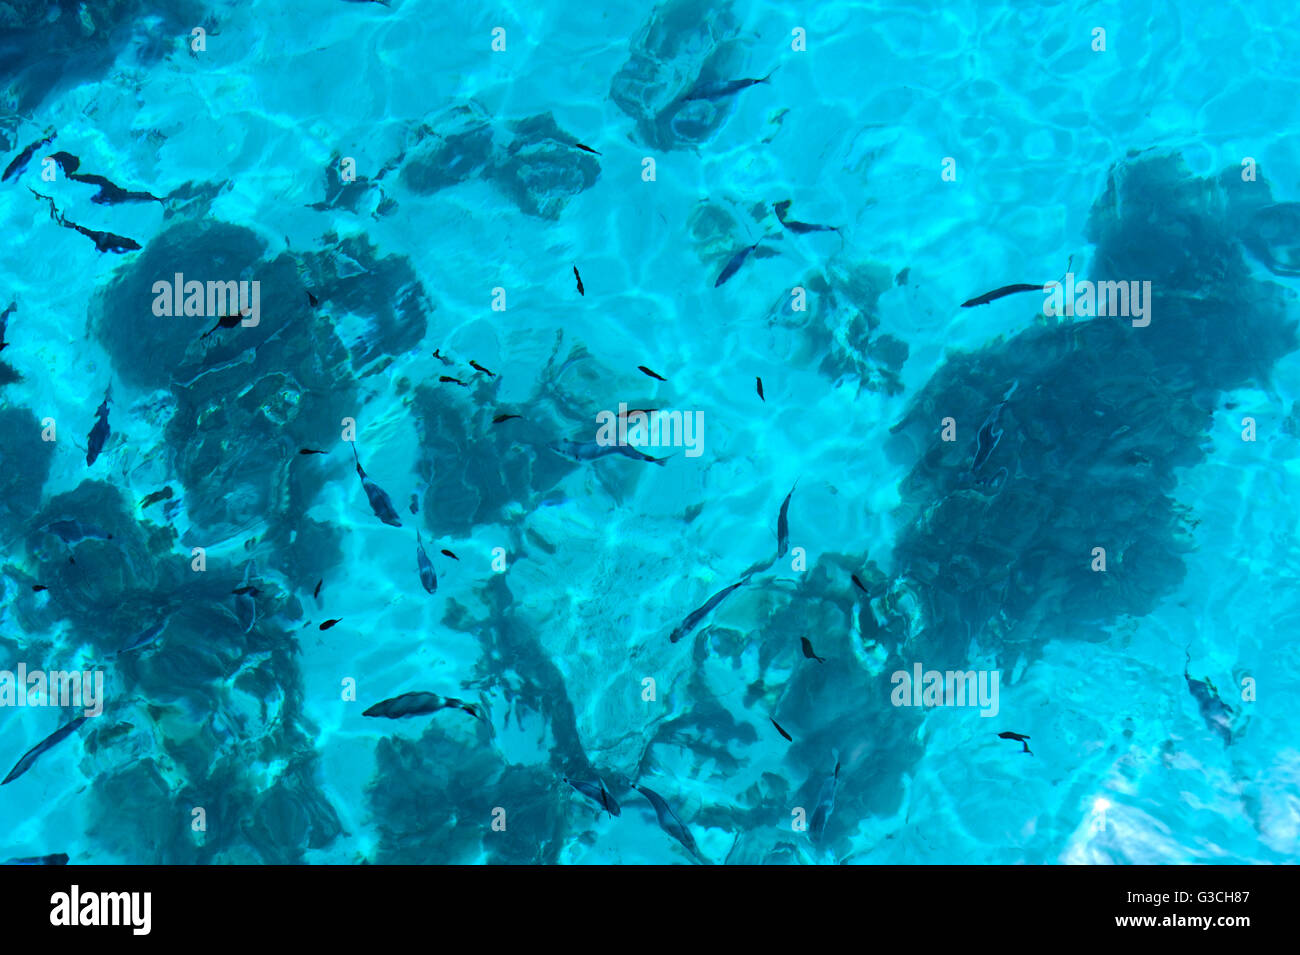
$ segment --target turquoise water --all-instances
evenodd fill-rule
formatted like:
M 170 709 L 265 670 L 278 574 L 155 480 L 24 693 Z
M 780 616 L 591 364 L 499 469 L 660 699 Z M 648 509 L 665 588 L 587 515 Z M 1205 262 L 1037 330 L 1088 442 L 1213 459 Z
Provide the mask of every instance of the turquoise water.
M 621 4 L 255 3 L 30 4 L 0 23 L 5 163 L 52 128 L 57 135 L 0 188 L 5 329 L 0 409 L 1 669 L 102 670 L 104 709 L 1 789 L 0 859 L 66 853 L 73 863 L 1271 863 L 1294 861 L 1300 836 L 1300 756 L 1291 730 L 1300 669 L 1288 628 L 1300 619 L 1294 534 L 1300 420 L 1295 285 L 1300 269 L 1294 6 L 1139 4 Z M 1053 282 L 1069 272 L 1078 280 L 1151 282 L 1149 325 L 1121 316 L 1046 317 L 1039 292 L 959 307 L 1000 286 Z M 596 415 L 621 407 L 698 413 L 701 443 L 582 458 L 562 444 L 597 440 Z M 915 666 L 998 676 L 998 708 L 893 705 L 893 674 Z M 154 282 L 259 281 L 258 325 L 219 327 L 226 310 L 156 316 Z M 0 709 L 0 762 L 12 763 L 78 712 L 31 706 Z M 469 704 L 388 721 L 362 711 L 408 691 Z M 104 203 L 70 169 L 159 199 Z M 351 448 L 402 524 L 382 523 L 358 478 Z M 109 441 L 89 466 L 86 442 L 109 387 Z M 105 253 L 69 223 L 131 239 L 140 249 Z M 72 519 L 114 535 L 63 542 L 48 526 Z M 417 570 L 417 529 L 438 581 L 431 595 Z M 690 629 L 687 615 L 736 582 L 745 581 Z M 778 514 L 788 494 L 789 551 L 778 560 Z M 116 654 L 159 622 L 156 642 Z M 637 785 L 663 798 L 665 826 Z M 602 783 L 621 813 L 601 811 Z

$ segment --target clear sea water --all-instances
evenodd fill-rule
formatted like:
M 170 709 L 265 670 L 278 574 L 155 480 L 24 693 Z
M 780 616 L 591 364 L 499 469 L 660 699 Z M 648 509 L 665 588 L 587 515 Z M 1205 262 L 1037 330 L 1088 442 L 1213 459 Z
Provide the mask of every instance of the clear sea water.
M 0 136 L 7 162 L 52 127 L 57 136 L 0 189 L 0 307 L 10 303 L 0 403 L 1 668 L 103 669 L 105 708 L 0 790 L 0 858 L 67 853 L 73 863 L 1274 863 L 1295 861 L 1300 840 L 1300 755 L 1295 737 L 1300 385 L 1295 289 L 1300 266 L 1295 4 L 1049 3 L 446 4 L 442 2 L 10 3 L 0 23 Z M 1114 317 L 1047 318 L 1037 292 L 961 309 L 962 302 L 1011 283 L 1044 284 L 1071 272 L 1079 279 L 1152 282 L 1149 326 Z M 596 414 L 621 406 L 701 413 L 701 454 L 677 447 L 577 461 L 556 448 L 596 440 Z M 259 280 L 260 323 L 202 336 L 222 314 L 155 316 L 153 282 Z M 998 708 L 894 706 L 891 673 L 918 665 L 999 675 Z M 0 770 L 76 714 L 43 706 L 0 709 Z M 120 187 L 160 198 L 110 204 L 44 158 L 61 150 Z M 371 705 L 413 691 L 475 705 L 391 720 L 361 715 Z M 402 526 L 381 523 L 356 475 L 345 418 L 367 477 L 390 496 Z M 89 467 L 85 443 L 110 385 L 109 442 Z M 133 239 L 140 250 L 104 253 L 68 223 Z M 713 594 L 745 580 L 677 643 L 669 635 Z M 65 544 L 47 527 L 74 519 L 114 534 Z M 417 573 L 417 529 L 438 579 L 430 595 Z M 566 776 L 615 798 L 617 817 L 563 781 Z M 778 512 L 790 489 L 789 552 L 778 560 Z M 136 634 L 165 620 L 156 644 L 114 657 Z M 833 791 L 834 809 L 812 833 L 796 828 Z M 667 829 L 635 783 L 664 799 Z M 733 277 L 714 285 L 731 258 L 751 246 Z

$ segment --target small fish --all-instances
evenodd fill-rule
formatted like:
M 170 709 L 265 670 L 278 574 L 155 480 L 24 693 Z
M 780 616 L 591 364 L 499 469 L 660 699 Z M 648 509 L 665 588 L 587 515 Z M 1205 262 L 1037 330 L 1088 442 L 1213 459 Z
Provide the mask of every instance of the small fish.
M 1225 746 L 1232 742 L 1233 723 L 1234 711 L 1224 703 L 1212 681 L 1208 679 L 1198 680 L 1190 677 L 1189 669 L 1190 663 L 1190 653 L 1188 649 L 1184 674 L 1189 690 L 1196 702 L 1203 719 L 1209 728 L 1213 730 L 1223 739 Z
M 1000 298 L 1013 294 L 1034 291 L 1044 291 L 1044 283 L 1038 284 L 1015 284 L 1002 287 L 986 293 L 963 303 L 960 307 L 965 308 L 973 307 L 989 303 Z
M 823 785 L 820 792 L 818 803 L 810 820 L 809 833 L 812 840 L 815 844 L 820 842 L 824 833 L 825 827 L 833 810 L 840 763 L 837 761 L 834 773 Z
M 512 414 L 499 414 L 493 418 L 493 423 L 496 424 L 502 423 L 508 420 L 515 419 L 521 419 L 522 415 Z
M 165 203 L 163 199 L 147 192 L 127 190 L 119 187 L 103 176 L 86 174 L 68 174 L 68 179 L 96 186 L 99 190 L 91 199 L 92 203 L 112 205 L 127 202 L 156 201 L 160 203 Z
M 22 173 L 26 168 L 36 151 L 53 140 L 56 134 L 53 127 L 48 127 L 43 138 L 32 143 L 23 149 L 8 165 L 0 177 L 0 181 L 6 181 Z
M 603 781 L 597 780 L 595 784 L 574 780 L 564 775 L 563 780 L 581 794 L 591 799 L 612 816 L 617 817 L 622 813 L 619 804 L 603 785 Z
M 416 691 L 405 693 L 393 698 L 387 699 L 373 705 L 363 712 L 362 716 L 395 719 L 411 716 L 431 714 L 445 708 L 458 708 L 469 712 L 471 716 L 479 716 L 474 706 L 458 699 L 440 696 L 430 692 Z
M 47 158 L 54 160 L 64 174 L 69 177 L 75 175 L 80 166 L 81 162 L 78 157 L 65 151 L 57 151 L 50 154 Z
M 650 377 L 661 381 L 665 382 L 668 380 L 645 366 L 637 366 L 639 371 Z
M 67 865 L 70 857 L 64 853 L 58 853 L 43 856 L 25 857 L 18 857 L 5 861 L 3 865 Z
M 455 363 L 450 359 L 445 356 L 441 355 L 438 349 L 435 349 L 431 356 L 440 360 L 446 365 L 451 365 Z
M 970 473 L 975 475 L 987 461 L 1002 439 L 1004 432 L 998 425 L 1000 413 L 1007 402 L 1003 401 L 993 409 L 982 425 L 977 435 L 977 445 L 976 452 Z
M 318 599 L 321 588 L 323 584 L 323 578 L 317 581 L 318 582 L 313 591 L 313 597 Z
M 751 78 L 698 85 L 689 93 L 683 97 L 683 101 L 700 100 L 715 100 L 732 95 L 751 86 L 763 83 L 768 83 L 771 75 L 775 72 L 775 68 L 762 78 Z
M 43 529 L 48 532 L 53 533 L 66 543 L 73 544 L 85 539 L 111 540 L 114 536 L 97 525 L 89 524 L 74 520 L 62 520 L 49 523 Z
M 417 568 L 422 585 L 429 594 L 435 593 L 437 588 L 437 581 L 432 564 L 423 547 L 420 532 L 417 527 Z
M 169 485 L 158 491 L 154 492 L 147 496 L 142 500 L 140 505 L 141 509 L 146 508 L 153 504 L 163 500 L 170 500 L 173 496 L 173 490 Z
M 305 290 L 310 304 L 313 308 L 319 305 L 319 301 L 315 295 L 309 290 Z
M 602 445 L 594 441 L 582 442 L 564 440 L 555 448 L 557 452 L 581 461 L 588 461 L 613 454 L 624 456 L 632 459 L 665 466 L 668 458 L 656 458 L 646 454 L 629 445 L 623 444 Z
M 16 312 L 16 302 L 11 302 L 9 306 L 0 315 L 0 352 L 11 343 L 4 341 L 5 336 L 7 332 L 7 323 L 10 315 Z
M 32 766 L 39 756 L 73 733 L 86 721 L 87 717 L 83 715 L 78 717 L 56 730 L 43 740 L 24 754 L 5 778 L 0 785 L 7 784 L 25 774 Z
M 574 147 L 596 155 L 601 155 L 603 154 L 594 149 L 583 144 L 579 143 L 573 143 Z
M 757 249 L 762 240 L 759 241 L 734 253 L 725 266 L 715 282 L 715 288 L 720 287 L 739 270 L 749 255 Z
M 34 584 L 31 588 L 33 592 L 41 592 L 48 591 L 48 587 L 44 585 Z
M 464 387 L 469 387 L 466 383 L 452 376 L 443 375 L 439 377 L 439 381 L 443 383 L 454 383 Z
M 319 625 L 319 630 L 324 631 L 330 629 L 342 620 L 342 618 L 334 618 L 324 622 Z
M 444 555 L 452 559 L 459 561 L 459 558 L 451 551 L 447 549 L 442 549 L 441 552 Z
M 235 593 L 235 608 L 236 618 L 243 628 L 243 633 L 250 633 L 257 620 L 257 606 L 253 596 L 254 587 L 250 586 L 251 579 L 256 572 L 255 561 L 250 560 L 246 567 L 241 587 Z M 239 590 L 245 591 L 240 594 Z
M 789 544 L 788 511 L 792 496 L 797 485 L 797 480 L 779 509 L 777 530 L 778 536 L 778 550 L 777 559 L 784 557 L 788 550 Z
M 648 416 L 653 414 L 659 409 L 631 409 L 624 411 L 620 411 L 619 417 L 628 418 L 636 414 L 642 414 Z
M 761 400 L 765 402 L 765 399 L 763 385 L 761 377 L 756 377 L 756 383 L 757 393 Z
M 254 586 L 250 585 L 242 586 L 232 591 L 232 594 L 237 595 L 242 595 L 247 594 L 255 597 L 260 594 L 260 590 Z
M 201 336 L 200 340 L 204 340 L 221 328 L 232 328 L 236 326 L 246 317 L 240 309 L 234 313 L 219 317 L 216 324 Z
M 677 818 L 663 798 L 653 791 L 641 785 L 634 786 L 651 804 L 655 810 L 660 827 L 680 843 L 698 859 L 700 856 L 694 840 L 686 826 Z
M 86 458 L 88 466 L 92 465 L 102 451 L 111 432 L 108 420 L 109 414 L 109 405 L 111 386 L 106 391 L 104 399 L 95 413 L 96 421 L 87 439 L 87 453 Z
M 715 594 L 702 606 L 690 614 L 670 635 L 670 642 L 675 643 L 691 633 L 709 613 L 713 611 L 722 601 L 734 591 L 750 581 L 747 575 L 739 581 L 727 587 Z
M 789 742 L 793 742 L 793 739 L 790 734 L 781 727 L 774 718 L 769 717 L 770 721 L 780 734 L 783 737 Z
M 851 574 L 852 581 L 863 593 L 869 593 L 868 589 L 858 577 L 856 574 Z
M 1022 743 L 1023 748 L 1022 753 L 1026 753 L 1033 755 L 1028 746 L 1026 741 L 1032 737 L 1008 731 L 997 734 L 999 738 L 1018 741 Z
M 812 232 L 827 231 L 839 232 L 839 228 L 826 225 L 806 223 L 795 220 L 787 219 L 785 216 L 791 204 L 791 200 L 784 200 L 773 205 L 778 219 L 786 229 L 797 234 L 804 234 Z
M 573 271 L 577 285 L 577 290 L 581 296 L 585 296 L 585 290 L 577 267 L 574 264 Z
M 475 360 L 470 360 L 469 364 L 476 370 L 488 375 L 490 377 L 496 377 L 494 373 L 479 364 Z
M 813 646 L 807 637 L 801 637 L 802 652 L 805 658 L 817 660 L 820 663 L 825 663 L 825 659 L 817 655 L 814 650 Z
M 305 448 L 299 450 L 299 455 L 327 454 L 328 452 L 324 450 Z
M 169 618 L 167 618 L 153 626 L 148 628 L 133 638 L 118 651 L 118 656 L 144 648 L 154 643 L 164 630 Z
M 401 524 L 389 497 L 379 486 L 369 479 L 360 465 L 356 450 L 353 443 L 354 458 L 356 462 L 356 469 L 374 514 L 385 524 L 399 528 Z

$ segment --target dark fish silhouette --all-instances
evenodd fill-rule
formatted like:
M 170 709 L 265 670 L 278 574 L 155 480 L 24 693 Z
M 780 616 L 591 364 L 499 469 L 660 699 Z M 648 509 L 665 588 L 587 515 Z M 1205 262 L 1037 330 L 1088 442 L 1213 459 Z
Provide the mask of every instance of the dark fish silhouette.
M 694 840 L 686 826 L 677 818 L 663 798 L 653 791 L 641 785 L 636 785 L 635 788 L 650 802 L 656 813 L 659 824 L 661 828 L 684 846 L 692 855 L 699 859 L 699 853 Z
M 132 239 L 105 231 L 92 230 L 70 222 L 64 222 L 66 226 L 91 239 L 99 252 L 123 253 L 141 249 L 140 244 Z
M 761 377 L 756 377 L 756 386 L 758 395 L 761 400 L 765 402 L 765 398 L 764 393 Z
M 1033 755 L 1025 741 L 1031 738 L 1031 737 L 1013 732 L 1012 731 L 998 733 L 999 738 L 1018 741 L 1022 743 L 1023 748 L 1022 753 L 1026 753 Z
M 52 141 L 56 135 L 53 127 L 48 127 L 44 137 L 24 148 L 8 165 L 0 177 L 0 181 L 7 181 L 15 176 L 20 175 L 26 168 L 35 152 Z
M 256 596 L 260 594 L 260 590 L 254 586 L 250 585 L 242 586 L 232 591 L 233 595 L 241 595 L 248 594 L 252 596 Z
M 431 714 L 445 708 L 459 708 L 477 717 L 478 713 L 474 706 L 458 699 L 445 697 L 429 692 L 416 691 L 405 693 L 393 698 L 387 699 L 373 705 L 363 712 L 362 716 L 396 719 L 412 716 Z
M 417 527 L 417 566 L 421 584 L 428 593 L 432 594 L 436 592 L 437 586 L 437 581 L 432 564 L 423 547 L 420 532 Z
M 722 601 L 734 591 L 749 581 L 749 575 L 739 581 L 714 594 L 705 604 L 690 614 L 670 635 L 670 642 L 675 643 L 691 633 L 709 613 L 713 611 Z
M 236 326 L 246 317 L 240 309 L 234 313 L 219 317 L 216 324 L 202 335 L 200 340 L 204 340 L 221 328 L 232 328 Z
M 169 485 L 158 491 L 154 492 L 144 498 L 139 506 L 143 509 L 159 501 L 172 499 L 173 495 L 173 491 Z
M 700 100 L 714 100 L 733 95 L 751 86 L 763 83 L 768 83 L 771 75 L 775 72 L 775 68 L 762 78 L 751 78 L 736 80 L 716 82 L 698 85 L 683 97 L 683 101 Z
M 250 633 L 257 620 L 257 607 L 253 595 L 255 588 L 250 586 L 250 582 L 255 571 L 255 561 L 250 560 L 246 567 L 240 590 L 244 590 L 243 594 L 236 592 L 235 607 L 236 618 L 242 627 L 244 633 Z
M 87 717 L 83 715 L 62 726 L 24 754 L 5 778 L 0 785 L 6 784 L 18 778 L 28 771 L 39 757 L 45 752 L 73 733 L 86 721 Z
M 328 452 L 324 450 L 301 448 L 298 453 L 302 455 L 327 454 Z
M 629 445 L 621 444 L 603 445 L 593 441 L 581 442 L 565 439 L 556 448 L 557 452 L 581 461 L 588 461 L 613 454 L 619 455 L 646 462 L 666 466 L 667 458 L 656 458 L 646 454 Z
M 827 231 L 839 232 L 839 228 L 826 225 L 806 223 L 785 218 L 786 214 L 791 204 L 791 200 L 784 200 L 773 205 L 778 219 L 786 229 L 797 234 L 804 234 L 812 232 Z
M 982 305 L 1012 294 L 1034 291 L 1044 291 L 1044 283 L 1037 284 L 1014 284 L 999 288 L 962 303 L 961 307 L 966 308 Z
M 323 578 L 317 581 L 318 582 L 314 589 L 313 594 L 313 598 L 318 598 L 321 588 L 323 584 Z
M 577 267 L 574 264 L 573 271 L 576 281 L 579 294 L 585 296 L 585 290 Z
M 91 239 L 99 252 L 122 253 L 141 249 L 140 245 L 132 239 L 104 231 L 93 230 L 79 225 L 68 220 L 58 211 L 51 197 L 38 193 L 28 187 L 35 197 L 46 200 L 49 204 L 52 219 L 62 227 L 69 228 Z
M 579 143 L 574 143 L 574 147 L 588 152 L 597 155 L 602 155 L 601 153 L 583 144 Z
M 440 354 L 439 350 L 435 349 L 431 356 L 440 360 L 446 365 L 451 365 L 455 363 L 452 360 Z
M 970 471 L 972 475 L 976 474 L 986 462 L 1000 442 L 1004 432 L 999 426 L 1000 414 L 1011 394 L 1015 392 L 1018 385 L 1018 378 L 1008 392 L 1004 395 L 1004 399 L 992 410 L 982 425 L 977 435 L 977 445 L 975 457 Z
M 61 151 L 52 154 L 49 158 L 54 159 L 69 180 L 96 186 L 98 191 L 91 201 L 97 204 L 117 204 L 133 201 L 157 201 L 164 204 L 163 199 L 146 192 L 124 190 L 102 176 L 76 172 L 81 164 L 79 158 L 66 152 Z
M 18 857 L 5 861 L 3 865 L 67 865 L 69 861 L 69 856 L 63 853 L 29 857 Z
M 825 659 L 817 655 L 814 650 L 813 646 L 807 637 L 801 637 L 801 643 L 803 655 L 809 659 L 814 659 L 821 663 L 825 664 Z
M 50 588 L 44 585 L 34 584 L 31 588 L 33 592 L 41 592 L 46 591 Z
M 442 549 L 441 552 L 444 555 L 452 559 L 459 561 L 459 558 L 451 551 L 447 549 Z
M 493 423 L 498 424 L 508 420 L 522 418 L 522 415 L 512 414 L 499 414 L 493 418 Z
M 118 656 L 131 652 L 143 649 L 155 642 L 164 630 L 169 618 L 167 618 L 142 632 L 133 638 L 118 651 Z
M 814 844 L 820 843 L 824 833 L 825 827 L 833 810 L 840 763 L 837 761 L 833 775 L 825 781 L 821 789 L 818 802 L 810 821 L 809 833 Z
M 869 593 L 869 591 L 856 574 L 851 574 L 852 581 L 863 593 Z
M 646 375 L 655 379 L 666 382 L 667 380 L 655 372 L 644 366 L 637 366 L 640 371 Z
M 11 343 L 4 341 L 7 332 L 7 323 L 10 315 L 16 312 L 16 302 L 11 302 L 9 306 L 0 315 L 0 352 Z
M 797 485 L 797 480 L 779 509 L 777 530 L 778 536 L 778 550 L 777 559 L 784 557 L 788 550 L 789 544 L 788 510 L 792 496 Z
M 469 363 L 474 369 L 487 375 L 490 377 L 495 377 L 494 373 L 479 364 L 472 359 Z
M 360 464 L 354 444 L 353 443 L 354 458 L 356 462 L 356 469 L 359 476 L 373 512 L 383 523 L 399 528 L 401 524 L 389 497 L 380 487 L 368 478 Z
M 1235 712 L 1223 702 L 1211 679 L 1197 680 L 1190 677 L 1189 669 L 1190 663 L 1190 652 L 1188 651 L 1184 674 L 1189 689 L 1207 726 L 1216 732 L 1223 740 L 1226 746 L 1232 742 L 1232 723 Z
M 86 461 L 88 466 L 92 465 L 102 451 L 111 432 L 108 420 L 111 386 L 106 391 L 104 400 L 95 412 L 96 422 L 88 436 Z
M 89 524 L 74 520 L 58 520 L 45 525 L 44 530 L 54 534 L 66 543 L 73 544 L 85 539 L 111 540 L 114 536 L 97 525 Z
M 454 383 L 464 387 L 469 387 L 466 383 L 452 376 L 443 375 L 439 377 L 439 381 L 443 383 Z
M 734 253 L 725 266 L 715 282 L 715 288 L 720 287 L 739 270 L 749 255 L 757 249 L 762 240 L 759 241 Z
M 324 622 L 319 625 L 319 630 L 324 631 L 330 629 L 342 620 L 342 618 L 334 618 Z
M 564 776 L 563 781 L 585 796 L 591 799 L 612 816 L 618 817 L 621 813 L 619 804 L 603 785 L 603 781 L 598 780 L 594 783 L 580 781 Z
M 793 742 L 793 738 L 780 725 L 774 718 L 769 717 L 770 721 L 780 734 L 783 737 L 788 741 Z
M 315 295 L 309 290 L 306 290 L 306 293 L 309 300 L 309 304 L 313 307 L 319 306 L 319 301 Z

